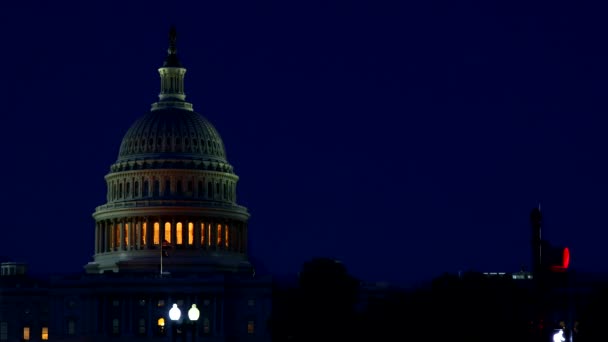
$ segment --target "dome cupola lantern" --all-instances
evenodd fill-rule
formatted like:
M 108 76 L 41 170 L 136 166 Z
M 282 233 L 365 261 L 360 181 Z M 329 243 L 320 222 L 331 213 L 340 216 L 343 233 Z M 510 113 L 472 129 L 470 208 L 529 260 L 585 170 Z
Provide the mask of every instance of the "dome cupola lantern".
M 158 69 L 161 80 L 161 91 L 159 95 L 159 102 L 157 102 L 152 105 L 152 110 L 155 110 L 170 107 L 182 108 L 188 110 L 193 110 L 192 104 L 185 102 L 186 96 L 184 90 L 184 78 L 186 71 L 186 69 L 182 67 L 177 55 L 176 43 L 177 35 L 175 27 L 172 26 L 169 33 L 169 43 L 168 54 L 164 62 L 162 67 Z

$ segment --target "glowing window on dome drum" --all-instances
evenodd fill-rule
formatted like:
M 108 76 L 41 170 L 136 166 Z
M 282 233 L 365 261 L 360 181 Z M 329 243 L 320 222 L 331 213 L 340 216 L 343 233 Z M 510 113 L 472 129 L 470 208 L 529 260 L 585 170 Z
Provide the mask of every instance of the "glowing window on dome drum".
M 147 227 L 147 223 L 144 222 L 141 227 L 141 234 L 140 238 L 141 240 L 141 245 L 144 246 L 146 245 Z
M 178 222 L 176 226 L 176 243 L 180 245 L 183 244 L 183 226 L 181 222 Z
M 128 246 L 129 244 L 129 224 L 127 223 L 128 224 L 123 224 L 123 233 L 124 241 L 123 239 L 124 246 Z
M 212 227 L 210 223 L 207 227 L 207 237 L 208 245 L 211 246 L 211 229 Z
M 221 245 L 221 239 L 222 235 L 221 228 L 222 227 L 221 224 L 218 224 L 217 227 L 217 238 L 216 245 L 219 246 Z
M 188 245 L 192 245 L 194 240 L 194 226 L 192 222 L 189 222 L 188 225 Z
M 114 226 L 114 243 L 113 247 L 115 248 L 119 247 L 120 243 L 119 244 L 120 238 L 120 227 L 118 224 Z
M 166 222 L 164 226 L 164 240 L 169 243 L 171 243 L 171 224 L 168 222 Z
M 154 237 L 153 242 L 154 240 L 154 245 L 159 245 L 160 243 L 160 227 L 159 222 L 155 222 L 154 225 L 153 229 Z
M 225 233 L 225 238 L 224 243 L 227 248 L 229 244 L 229 242 L 228 244 L 229 238 L 229 229 L 228 225 L 225 225 L 224 229 Z

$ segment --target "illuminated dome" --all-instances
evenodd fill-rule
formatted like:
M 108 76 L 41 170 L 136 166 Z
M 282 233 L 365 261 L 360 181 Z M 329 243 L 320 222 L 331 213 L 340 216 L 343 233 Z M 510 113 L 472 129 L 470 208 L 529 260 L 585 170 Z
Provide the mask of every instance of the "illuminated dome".
M 238 177 L 227 160 L 222 139 L 212 124 L 193 110 L 192 104 L 185 101 L 184 78 L 186 71 L 178 60 L 175 45 L 176 33 L 172 28 L 167 58 L 159 70 L 161 81 L 161 89 L 158 102 L 152 104 L 151 110 L 133 123 L 123 138 L 116 161 L 105 178 L 107 185 L 107 202 L 96 209 L 93 215 L 96 222 L 96 239 L 94 261 L 85 266 L 88 273 L 100 273 L 105 271 L 176 272 L 235 271 L 250 270 L 250 265 L 247 259 L 247 223 L 249 216 L 247 209 L 236 202 L 236 188 Z

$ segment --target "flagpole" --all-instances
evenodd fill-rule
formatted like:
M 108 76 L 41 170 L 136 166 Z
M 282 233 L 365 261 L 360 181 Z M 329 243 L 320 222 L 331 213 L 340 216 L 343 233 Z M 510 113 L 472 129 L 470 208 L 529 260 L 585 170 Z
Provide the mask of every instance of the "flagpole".
M 162 279 L 163 271 L 163 244 L 161 241 L 160 246 L 160 276 Z

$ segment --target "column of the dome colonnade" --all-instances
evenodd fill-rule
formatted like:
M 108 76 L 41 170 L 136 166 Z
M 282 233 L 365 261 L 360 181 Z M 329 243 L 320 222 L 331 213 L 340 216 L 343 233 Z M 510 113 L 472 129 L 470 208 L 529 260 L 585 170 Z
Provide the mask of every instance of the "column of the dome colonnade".
M 202 226 L 201 220 L 196 220 L 193 222 L 194 226 L 194 247 L 196 250 L 200 250 L 201 248 L 201 234 L 202 236 L 201 228 L 201 224 Z
M 213 250 L 217 250 L 217 225 L 216 220 L 212 220 L 214 219 L 210 220 L 210 234 L 211 232 L 210 246 Z
M 110 220 L 109 219 L 110 225 L 110 251 L 115 251 L 116 249 L 116 227 L 116 220 L 114 219 Z
M 141 250 L 142 236 L 141 225 L 141 221 L 140 217 L 135 217 L 134 220 L 134 229 L 136 240 L 134 245 L 136 250 Z
M 96 223 L 95 228 L 95 230 L 94 235 L 95 233 L 94 241 L 94 249 L 96 255 L 99 251 L 99 234 L 100 228 L 99 230 L 99 225 L 100 224 Z

